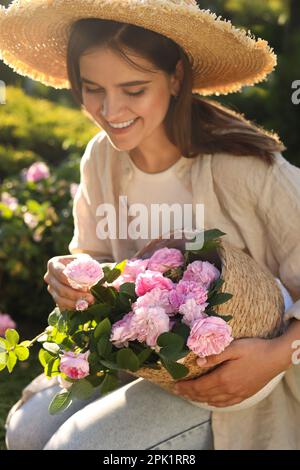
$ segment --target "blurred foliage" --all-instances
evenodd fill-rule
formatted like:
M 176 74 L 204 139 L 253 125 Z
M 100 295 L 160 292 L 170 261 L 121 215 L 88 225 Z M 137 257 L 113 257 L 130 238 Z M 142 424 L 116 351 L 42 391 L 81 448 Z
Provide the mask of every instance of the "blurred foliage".
M 99 130 L 79 111 L 68 109 L 47 101 L 26 96 L 21 90 L 8 86 L 7 91 L 7 105 L 0 107 L 1 124 L 0 129 L 0 179 L 0 311 L 9 312 L 18 322 L 18 317 L 45 318 L 54 306 L 52 298 L 48 292 L 43 277 L 46 271 L 48 258 L 61 254 L 68 254 L 68 246 L 73 234 L 72 205 L 73 201 L 71 193 L 72 183 L 78 184 L 80 176 L 79 169 L 80 159 L 88 142 Z M 23 169 L 37 161 L 43 161 L 49 166 L 50 174 L 48 178 L 35 182 L 27 182 Z M 4 202 L 8 196 L 16 199 L 14 205 Z
M 98 128 L 89 122 L 85 113 L 52 103 L 45 99 L 35 99 L 24 94 L 22 90 L 7 85 L 6 90 L 6 104 L 0 107 L 0 154 L 4 159 L 0 158 L 0 179 L 14 173 L 29 163 L 41 159 L 52 165 L 58 165 L 71 155 L 81 156 L 84 146 L 96 133 Z
M 292 83 L 296 80 L 300 80 L 300 0 L 214 0 L 202 0 L 198 2 L 201 8 L 209 9 L 218 15 L 230 20 L 234 26 L 250 31 L 257 37 L 267 40 L 277 56 L 278 62 L 277 67 L 264 81 L 252 87 L 244 87 L 241 93 L 236 93 L 218 97 L 218 101 L 245 115 L 245 117 L 271 131 L 277 133 L 287 148 L 283 156 L 294 164 L 300 167 L 300 138 L 299 134 L 300 110 L 300 105 L 293 104 L 292 99 L 293 90 Z

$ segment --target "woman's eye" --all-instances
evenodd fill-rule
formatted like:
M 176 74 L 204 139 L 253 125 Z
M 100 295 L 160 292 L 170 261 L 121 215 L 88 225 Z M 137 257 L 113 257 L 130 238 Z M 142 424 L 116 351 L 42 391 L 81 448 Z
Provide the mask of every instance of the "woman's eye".
M 85 88 L 85 91 L 89 93 L 99 93 L 103 91 L 101 90 L 95 89 Z
M 133 93 L 128 92 L 126 93 L 130 96 L 136 96 L 141 95 L 143 94 L 145 90 L 143 90 L 145 89 L 141 90 L 137 92 Z
M 85 91 L 88 93 L 94 94 L 103 92 L 103 90 L 99 89 L 92 89 L 85 87 Z M 143 89 L 139 91 L 134 93 L 129 92 L 125 92 L 127 95 L 132 96 L 138 96 L 143 94 L 145 90 Z

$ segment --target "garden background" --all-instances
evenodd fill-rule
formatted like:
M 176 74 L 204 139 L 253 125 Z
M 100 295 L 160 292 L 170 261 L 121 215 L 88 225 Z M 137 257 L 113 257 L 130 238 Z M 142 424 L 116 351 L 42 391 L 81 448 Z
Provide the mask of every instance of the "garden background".
M 0 312 L 7 313 L 13 318 L 23 339 L 30 339 L 46 325 L 47 316 L 55 305 L 43 279 L 49 258 L 57 255 L 68 254 L 68 245 L 73 233 L 72 202 L 79 179 L 79 164 L 87 142 L 100 130 L 78 107 L 68 90 L 56 90 L 16 74 L 0 60 L 0 78 L 5 84 L 5 101 L 0 106 Z M 232 21 L 234 25 L 251 31 L 256 36 L 267 40 L 278 56 L 278 65 L 266 81 L 254 87 L 244 87 L 243 92 L 214 98 L 240 112 L 266 129 L 277 132 L 287 149 L 283 154 L 287 160 L 300 168 L 300 103 L 300 45 L 300 0 L 203 0 L 198 2 L 201 8 L 208 9 Z M 4 422 L 10 408 L 19 398 L 22 388 L 43 370 L 32 352 L 32 359 L 18 364 L 12 376 L 5 372 L 0 377 L 0 449 L 5 449 L 4 438 Z M 24 171 L 35 162 L 45 162 L 49 169 L 49 177 L 37 182 L 27 182 Z M 0 5 L 8 5 L 10 1 L 0 1 Z M 0 86 L 0 104 L 3 91 Z M 292 100 L 292 94 L 299 99 Z

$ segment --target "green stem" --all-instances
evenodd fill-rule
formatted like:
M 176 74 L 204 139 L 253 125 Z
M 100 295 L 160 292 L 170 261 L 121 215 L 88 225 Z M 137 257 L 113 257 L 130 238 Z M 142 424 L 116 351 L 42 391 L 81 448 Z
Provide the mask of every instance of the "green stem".
M 33 339 L 32 339 L 27 347 L 31 347 L 40 337 L 46 334 L 47 334 L 46 330 L 46 328 L 43 332 L 38 335 Z

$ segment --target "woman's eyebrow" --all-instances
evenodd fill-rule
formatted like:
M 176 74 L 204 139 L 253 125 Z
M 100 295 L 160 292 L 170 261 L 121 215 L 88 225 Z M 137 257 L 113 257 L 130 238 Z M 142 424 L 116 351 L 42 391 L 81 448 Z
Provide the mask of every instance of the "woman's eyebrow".
M 151 83 L 150 79 L 149 81 L 135 81 L 120 83 L 116 85 L 117 87 L 128 86 L 134 86 L 144 84 Z M 83 77 L 81 77 L 81 82 L 86 82 L 101 87 L 98 83 L 94 82 Z

